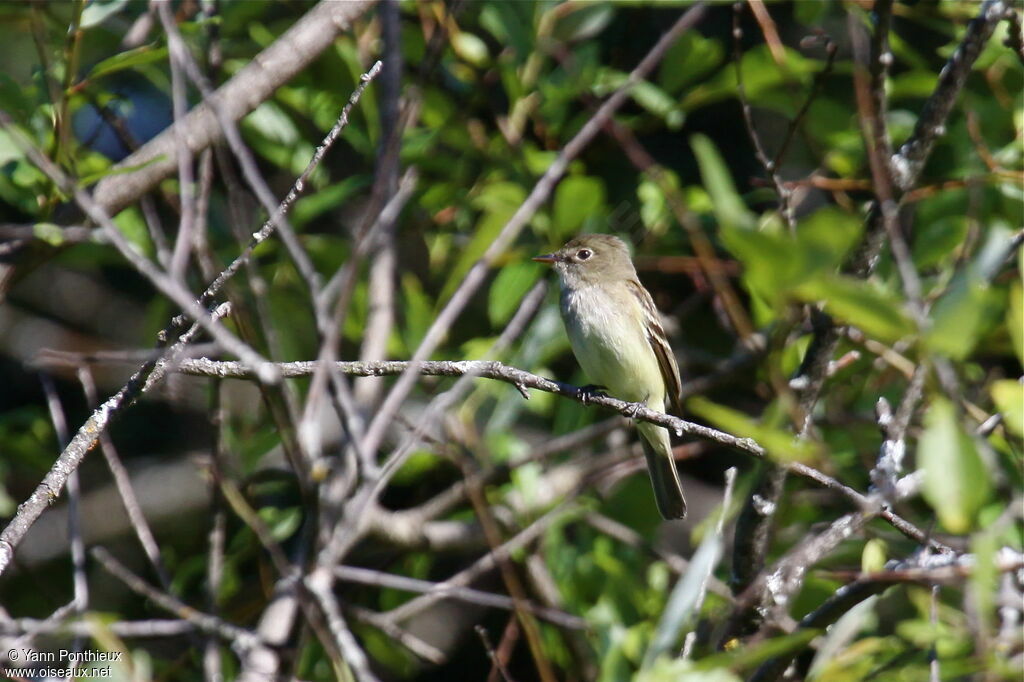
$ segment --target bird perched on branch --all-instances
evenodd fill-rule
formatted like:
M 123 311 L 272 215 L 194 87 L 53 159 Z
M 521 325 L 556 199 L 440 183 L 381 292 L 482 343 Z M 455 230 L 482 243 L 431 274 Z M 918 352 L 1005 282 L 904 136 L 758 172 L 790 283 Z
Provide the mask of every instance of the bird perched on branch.
M 678 366 L 650 294 L 640 283 L 625 242 L 615 236 L 600 234 L 584 234 L 570 241 L 557 251 L 532 259 L 552 266 L 559 276 L 561 287 L 560 309 L 573 352 L 588 379 L 614 397 L 641 404 L 658 411 L 680 413 L 681 382 Z M 686 504 L 672 452 L 669 432 L 665 428 L 643 421 L 638 426 L 658 508 L 664 519 L 683 519 L 686 513 Z

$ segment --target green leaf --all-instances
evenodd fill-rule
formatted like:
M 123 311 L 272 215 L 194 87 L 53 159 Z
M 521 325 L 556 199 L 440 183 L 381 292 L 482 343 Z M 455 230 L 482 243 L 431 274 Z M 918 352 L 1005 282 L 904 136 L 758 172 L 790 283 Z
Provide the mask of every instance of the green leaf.
M 820 635 L 822 631 L 814 628 L 798 630 L 791 634 L 774 637 L 752 646 L 740 646 L 726 652 L 705 657 L 696 664 L 699 670 L 713 670 L 719 667 L 727 666 L 734 670 L 740 670 L 749 669 L 767 660 L 788 654 L 805 648 L 808 643 Z
M 109 17 L 125 8 L 128 4 L 128 0 L 91 0 L 82 11 L 80 25 L 82 29 L 88 29 L 98 25 L 104 21 Z
M 587 217 L 601 213 L 605 205 L 605 189 L 602 181 L 594 177 L 580 176 L 571 176 L 564 179 L 556 189 L 553 208 L 555 238 L 559 241 L 565 240 L 576 233 Z
M 24 154 L 19 146 L 15 142 L 11 135 L 5 129 L 0 129 L 0 166 L 4 165 L 13 160 L 19 160 L 24 158 Z
M 716 529 L 712 532 L 707 534 L 694 554 L 686 570 L 673 589 L 654 636 L 644 656 L 642 667 L 646 669 L 652 669 L 656 661 L 669 654 L 674 644 L 677 643 L 683 630 L 694 618 L 694 611 L 698 607 L 709 577 L 715 570 L 721 555 L 723 543 L 722 533 Z
M 1019 381 L 1007 379 L 994 382 L 990 389 L 992 397 L 999 411 L 1003 416 L 1004 422 L 1009 430 L 1018 436 L 1024 437 L 1024 386 Z
M 882 571 L 887 560 L 888 550 L 887 544 L 883 539 L 877 538 L 872 538 L 866 542 L 862 551 L 861 560 L 861 571 L 864 573 L 869 573 Z
M 777 66 L 767 45 L 760 45 L 744 52 L 741 61 L 744 84 L 748 100 L 766 108 L 771 108 L 793 114 L 803 98 L 794 98 L 789 87 L 794 79 L 803 85 L 807 85 L 815 72 L 824 67 L 823 62 L 805 57 L 795 50 L 784 48 L 786 74 Z M 682 99 L 681 106 L 687 112 L 716 102 L 737 97 L 737 72 L 734 64 L 730 63 L 713 77 L 689 90 Z
M 614 8 L 608 5 L 595 3 L 581 3 L 577 5 L 558 5 L 550 11 L 558 11 L 558 18 L 552 32 L 553 37 L 561 41 L 580 41 L 593 37 L 602 31 L 612 19 L 614 14 Z
M 914 240 L 912 248 L 912 259 L 919 270 L 935 266 L 940 263 L 958 247 L 962 245 L 967 232 L 967 218 L 963 215 L 949 215 L 944 217 L 925 222 L 915 231 Z
M 699 669 L 693 661 L 675 658 L 663 657 L 658 659 L 652 667 L 641 670 L 634 679 L 635 682 L 677 682 L 685 680 L 685 682 L 740 682 L 741 678 L 725 667 L 708 670 Z
M 702 36 L 696 31 L 688 31 L 681 36 L 668 51 L 659 68 L 657 81 L 666 92 L 674 94 L 680 91 L 686 84 L 694 82 L 720 65 L 724 54 L 724 50 L 719 40 Z
M 37 223 L 33 226 L 33 233 L 36 238 L 53 246 L 59 246 L 64 243 L 64 234 L 62 229 L 54 223 L 43 222 Z
M 281 508 L 271 507 L 263 507 L 258 510 L 258 515 L 265 522 L 272 537 L 279 542 L 283 542 L 293 535 L 298 528 L 303 518 L 301 510 L 296 507 Z
M 925 475 L 923 494 L 945 527 L 953 533 L 964 534 L 972 528 L 976 513 L 989 498 L 990 484 L 987 472 L 971 438 L 960 425 L 953 405 L 945 398 L 935 398 L 925 417 L 925 430 L 918 444 L 917 460 Z
M 712 423 L 719 429 L 740 437 L 752 438 L 765 448 L 769 455 L 779 461 L 806 461 L 814 457 L 818 447 L 807 441 L 798 439 L 795 435 L 785 430 L 758 423 L 745 414 L 698 396 L 687 401 L 687 408 L 694 413 Z
M 861 241 L 863 230 L 863 220 L 858 216 L 834 207 L 823 207 L 800 221 L 797 228 L 797 241 L 811 263 L 818 271 L 833 270 L 840 266 L 849 251 Z
M 505 266 L 499 273 L 489 290 L 488 315 L 492 325 L 499 326 L 507 322 L 518 308 L 525 293 L 530 289 L 544 271 L 534 262 L 520 262 Z
M 1019 280 L 1010 287 L 1008 312 L 1006 322 L 1014 350 L 1020 362 L 1024 365 L 1024 288 Z M 1024 248 L 1020 251 L 1024 255 Z
M 678 105 L 677 100 L 657 85 L 649 81 L 638 81 L 630 91 L 630 97 L 638 104 L 651 113 L 665 120 L 667 127 L 671 130 L 678 130 L 682 125 L 685 115 Z M 621 87 L 628 79 L 628 74 L 614 69 L 602 69 L 594 87 L 595 94 L 602 96 L 608 94 Z
M 500 181 L 488 184 L 472 201 L 473 207 L 483 209 L 484 213 L 478 223 L 472 237 L 463 249 L 449 274 L 439 300 L 446 300 L 457 288 L 466 273 L 483 255 L 512 215 L 525 198 L 525 190 L 517 183 Z
M 969 272 L 956 279 L 948 292 L 937 301 L 930 311 L 931 325 L 925 337 L 926 344 L 931 350 L 958 360 L 967 357 L 974 348 L 987 322 L 995 311 L 995 302 L 994 293 L 986 281 Z
M 338 207 L 361 190 L 365 189 L 371 184 L 373 179 L 370 174 L 355 174 L 297 200 L 290 215 L 290 221 L 294 227 L 299 228 L 326 212 Z
M 433 307 L 429 298 L 425 293 L 419 280 L 412 272 L 405 272 L 401 278 L 401 283 L 404 305 L 404 321 L 403 336 L 409 355 L 418 347 L 430 326 L 433 319 Z
M 151 44 L 142 46 L 122 52 L 101 61 L 94 65 L 87 74 L 85 79 L 94 81 L 117 72 L 160 61 L 167 60 L 168 50 L 166 46 L 156 46 Z
M 722 230 L 739 228 L 750 230 L 755 226 L 754 217 L 744 204 L 735 187 L 728 169 L 713 143 L 707 136 L 696 134 L 690 137 L 691 146 L 697 159 L 704 187 L 711 197 L 715 213 Z
M 856 326 L 869 336 L 890 343 L 914 334 L 915 326 L 902 310 L 899 303 L 892 295 L 869 282 L 842 276 L 835 275 L 818 277 L 799 286 L 795 292 L 804 302 L 823 301 L 827 312 L 843 322 Z
M 139 248 L 141 252 L 148 256 L 152 255 L 154 249 L 147 226 L 140 211 L 137 207 L 132 206 L 123 210 L 112 220 L 116 226 L 132 244 Z
M 477 36 L 471 33 L 464 31 L 460 31 L 452 36 L 452 47 L 457 55 L 466 62 L 478 67 L 484 67 L 489 63 L 490 57 L 486 43 Z

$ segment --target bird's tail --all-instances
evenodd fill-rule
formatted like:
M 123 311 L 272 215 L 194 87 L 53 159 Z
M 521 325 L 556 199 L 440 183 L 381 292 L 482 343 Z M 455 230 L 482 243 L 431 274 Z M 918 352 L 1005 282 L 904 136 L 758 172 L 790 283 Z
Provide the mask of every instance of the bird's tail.
M 672 453 L 669 432 L 665 429 L 649 423 L 643 423 L 638 425 L 646 461 L 654 492 L 657 505 L 662 517 L 668 520 L 686 518 L 686 504 L 682 486 Z

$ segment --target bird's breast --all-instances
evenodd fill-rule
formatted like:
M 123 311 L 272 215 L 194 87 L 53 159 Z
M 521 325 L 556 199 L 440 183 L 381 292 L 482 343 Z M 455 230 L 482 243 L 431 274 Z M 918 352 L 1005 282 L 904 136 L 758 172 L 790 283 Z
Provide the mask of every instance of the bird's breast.
M 664 388 L 657 361 L 642 327 L 639 304 L 628 297 L 618 298 L 610 297 L 597 286 L 562 291 L 561 310 L 572 349 L 589 381 L 606 387 L 611 395 L 630 401 L 646 401 L 659 403 L 663 402 Z

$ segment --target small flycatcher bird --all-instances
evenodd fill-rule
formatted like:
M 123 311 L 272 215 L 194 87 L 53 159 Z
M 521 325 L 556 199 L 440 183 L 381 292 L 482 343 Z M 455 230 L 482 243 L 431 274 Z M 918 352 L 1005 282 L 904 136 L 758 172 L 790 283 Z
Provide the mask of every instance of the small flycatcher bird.
M 658 312 L 649 293 L 640 283 L 625 243 L 617 237 L 601 234 L 583 234 L 565 244 L 560 250 L 532 259 L 552 266 L 559 276 L 561 287 L 560 310 L 573 351 L 587 378 L 616 398 L 645 404 L 649 409 L 680 414 L 681 381 L 678 366 L 661 324 Z M 658 508 L 664 519 L 683 519 L 686 513 L 686 505 L 667 429 L 642 421 L 638 426 Z

